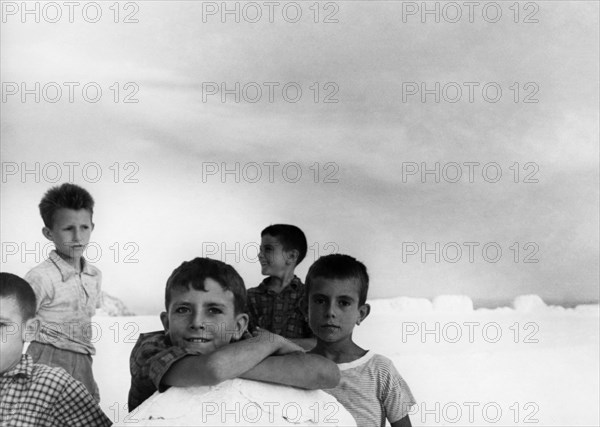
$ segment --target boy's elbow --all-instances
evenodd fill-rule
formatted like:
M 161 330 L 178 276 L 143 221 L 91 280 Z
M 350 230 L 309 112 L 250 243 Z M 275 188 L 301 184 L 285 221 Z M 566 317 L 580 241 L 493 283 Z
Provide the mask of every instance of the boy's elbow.
M 311 365 L 308 367 L 307 372 L 313 372 L 314 378 L 308 388 L 313 389 L 325 389 L 334 388 L 340 383 L 341 375 L 338 366 L 333 362 L 323 357 L 319 356 L 311 355 Z M 316 357 L 317 365 L 316 367 L 314 357 Z
M 333 366 L 335 367 L 324 370 L 321 377 L 322 379 L 322 383 L 319 388 L 323 389 L 336 388 L 339 383 L 341 379 L 341 374 L 337 366 Z

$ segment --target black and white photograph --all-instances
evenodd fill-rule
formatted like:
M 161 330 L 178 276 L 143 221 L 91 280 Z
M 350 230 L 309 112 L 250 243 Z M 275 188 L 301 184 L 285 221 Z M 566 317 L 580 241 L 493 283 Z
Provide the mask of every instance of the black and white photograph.
M 599 426 L 600 419 L 600 3 L 596 0 L 401 1 L 397 0 L 195 1 L 189 0 L 0 1 L 0 33 L 0 243 L 0 426 L 394 426 Z

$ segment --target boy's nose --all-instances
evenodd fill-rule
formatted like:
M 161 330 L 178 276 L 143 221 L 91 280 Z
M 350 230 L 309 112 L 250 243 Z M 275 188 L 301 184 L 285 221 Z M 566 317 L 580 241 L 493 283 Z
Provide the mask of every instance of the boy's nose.
M 334 304 L 330 304 L 327 306 L 326 313 L 326 317 L 330 318 L 331 317 L 335 317 L 335 306 Z
M 193 315 L 190 322 L 190 328 L 195 329 L 205 329 L 203 316 L 200 313 Z

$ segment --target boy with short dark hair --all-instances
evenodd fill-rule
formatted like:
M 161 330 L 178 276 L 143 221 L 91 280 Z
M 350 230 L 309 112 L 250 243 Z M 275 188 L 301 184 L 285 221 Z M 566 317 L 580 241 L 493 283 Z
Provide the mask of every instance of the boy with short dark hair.
M 317 344 L 310 353 L 322 355 L 338 364 L 342 377 L 339 385 L 326 391 L 338 399 L 354 417 L 358 426 L 385 426 L 386 417 L 393 427 L 407 427 L 411 426 L 408 410 L 415 402 L 410 389 L 388 358 L 363 349 L 353 342 L 352 335 L 355 325 L 359 325 L 369 314 L 370 306 L 366 303 L 369 279 L 366 266 L 349 255 L 334 254 L 319 258 L 309 269 L 306 280 L 307 302 L 307 312 L 310 326 L 317 338 Z
M 55 247 L 46 260 L 29 271 L 25 278 L 31 285 L 36 295 L 37 303 L 36 311 L 41 325 L 39 332 L 27 350 L 34 362 L 63 368 L 76 379 L 83 383 L 96 400 L 100 401 L 99 391 L 92 372 L 92 355 L 96 354 L 89 330 L 89 324 L 101 297 L 101 273 L 99 269 L 89 264 L 83 257 L 83 253 L 89 242 L 94 225 L 92 221 L 94 201 L 91 195 L 84 189 L 74 184 L 66 183 L 47 190 L 38 207 L 44 223 L 42 232 L 45 237 L 54 243 Z
M 0 405 L 0 426 L 50 426 L 54 427 L 73 426 L 111 426 L 111 422 L 82 384 L 74 379 L 62 369 L 34 363 L 29 355 L 22 354 L 26 335 L 35 329 L 35 314 L 36 304 L 35 295 L 29 284 L 18 276 L 8 273 L 0 273 L 0 394 L 2 401 Z
M 160 315 L 164 331 L 141 334 L 131 353 L 130 368 L 132 377 L 129 395 L 129 411 L 133 410 L 156 391 L 163 392 L 171 386 L 189 386 L 214 385 L 228 379 L 239 377 L 311 389 L 335 386 L 339 380 L 339 371 L 335 364 L 320 356 L 304 354 L 300 347 L 278 335 L 263 331 L 255 337 L 242 339 L 248 323 L 248 316 L 244 311 L 246 300 L 246 290 L 242 279 L 233 267 L 220 261 L 204 258 L 196 258 L 182 264 L 175 269 L 167 281 L 165 295 L 166 311 Z
M 248 290 L 248 300 L 247 311 L 250 317 L 250 330 L 254 331 L 258 327 L 283 336 L 308 349 L 312 348 L 315 342 L 307 322 L 300 309 L 300 301 L 304 294 L 304 285 L 294 273 L 296 266 L 305 258 L 307 251 L 307 241 L 303 231 L 294 225 L 276 224 L 266 227 L 261 233 L 261 242 L 260 251 L 258 256 L 262 274 L 268 276 L 259 286 Z

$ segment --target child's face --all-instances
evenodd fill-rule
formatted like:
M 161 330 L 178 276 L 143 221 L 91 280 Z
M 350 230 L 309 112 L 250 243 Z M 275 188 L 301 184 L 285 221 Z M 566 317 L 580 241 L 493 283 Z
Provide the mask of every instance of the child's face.
M 31 319 L 24 321 L 19 307 L 15 298 L 9 297 L 0 297 L 0 375 L 9 370 L 19 362 L 22 354 L 24 343 L 24 337 L 27 329 L 31 324 L 35 320 Z
M 277 276 L 285 271 L 293 263 L 293 256 L 292 251 L 285 251 L 282 244 L 279 241 L 277 237 L 266 234 L 261 237 L 261 243 L 260 250 L 258 257 L 261 267 L 261 273 L 264 275 L 273 276 Z
M 236 315 L 234 308 L 234 295 L 230 290 L 225 291 L 220 284 L 211 278 L 206 278 L 204 285 L 206 291 L 196 290 L 192 288 L 172 290 L 170 303 L 167 313 L 161 313 L 161 318 L 165 331 L 170 337 L 172 344 L 198 354 L 208 354 L 229 343 L 232 338 L 239 339 L 247 327 L 248 315 L 241 313 Z
M 44 227 L 43 232 L 46 238 L 54 242 L 56 250 L 63 259 L 70 260 L 81 258 L 86 247 L 89 242 L 93 226 L 90 212 L 85 209 L 76 210 L 63 208 L 57 210 L 54 216 L 53 224 L 51 228 Z
M 312 281 L 308 298 L 308 308 L 309 324 L 314 334 L 322 341 L 329 343 L 336 343 L 351 339 L 354 326 L 359 324 L 369 314 L 369 307 L 366 303 L 359 307 L 360 282 L 355 279 L 329 279 L 318 277 Z

